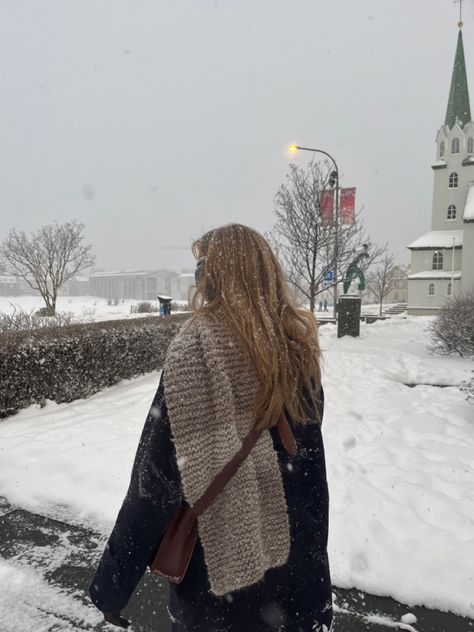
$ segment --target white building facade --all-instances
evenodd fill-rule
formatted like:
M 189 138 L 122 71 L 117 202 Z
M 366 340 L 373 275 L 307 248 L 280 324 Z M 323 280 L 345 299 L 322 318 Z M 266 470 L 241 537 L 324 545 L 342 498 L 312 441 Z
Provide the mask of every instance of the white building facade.
M 474 124 L 471 119 L 469 96 L 461 26 L 461 22 L 445 123 L 438 132 L 436 143 L 436 160 L 432 166 L 434 176 L 431 230 L 407 246 L 411 251 L 411 273 L 408 280 L 408 314 L 428 315 L 437 314 L 439 310 L 453 295 L 474 290 Z
M 159 294 L 169 296 L 176 300 L 188 300 L 191 288 L 195 283 L 194 272 L 183 272 L 179 273 L 168 269 L 156 270 L 114 271 L 92 273 L 89 277 L 89 291 L 92 296 L 103 297 L 109 299 L 119 300 L 126 299 L 156 300 Z

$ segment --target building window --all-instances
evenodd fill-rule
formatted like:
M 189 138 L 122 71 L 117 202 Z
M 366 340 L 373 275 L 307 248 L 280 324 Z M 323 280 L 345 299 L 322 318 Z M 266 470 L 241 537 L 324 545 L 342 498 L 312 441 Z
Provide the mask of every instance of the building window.
M 469 137 L 467 144 L 467 152 L 470 154 L 474 153 L 474 139 L 473 137 Z
M 447 220 L 455 220 L 457 211 L 455 205 L 450 205 L 447 210 Z
M 429 286 L 428 292 L 429 296 L 434 296 L 434 283 L 430 283 Z
M 442 252 L 438 251 L 437 251 L 433 254 L 432 263 L 432 270 L 442 270 L 443 268 L 443 256 Z
M 452 284 L 450 283 L 448 283 L 447 290 L 447 296 L 451 296 L 452 292 Z
M 444 157 L 445 151 L 445 142 L 443 141 L 441 141 L 439 148 L 439 158 L 440 158 Z
M 451 153 L 454 154 L 458 154 L 460 151 L 460 142 L 459 138 L 455 137 L 457 138 L 453 138 L 451 146 Z
M 456 172 L 452 172 L 449 177 L 449 189 L 458 188 L 458 175 Z

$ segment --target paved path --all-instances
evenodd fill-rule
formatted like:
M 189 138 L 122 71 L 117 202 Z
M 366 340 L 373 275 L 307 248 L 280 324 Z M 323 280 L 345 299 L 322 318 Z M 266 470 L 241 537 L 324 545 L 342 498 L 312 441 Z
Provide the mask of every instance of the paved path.
M 5 499 L 0 499 L 0 557 L 8 568 L 21 569 L 40 577 L 40 582 L 56 596 L 52 599 L 44 598 L 44 590 L 31 590 L 12 592 L 12 609 L 17 609 L 18 613 L 31 613 L 31 627 L 23 621 L 20 627 L 10 624 L 5 631 L 1 623 L 9 620 L 6 611 L 9 605 L 0 601 L 0 627 L 3 632 L 35 632 L 41 619 L 41 632 L 119 630 L 103 624 L 95 608 L 91 608 L 87 596 L 87 589 L 94 568 L 104 546 L 104 538 L 91 530 L 57 521 L 10 506 Z M 336 599 L 336 611 L 335 632 L 387 632 L 395 630 L 407 630 L 411 632 L 474 632 L 474 621 L 450 614 L 419 607 L 409 607 L 391 599 L 372 596 L 359 591 L 334 588 Z M 153 575 L 146 574 L 124 614 L 131 619 L 133 632 L 170 632 L 170 624 L 166 609 L 166 585 Z M 417 622 L 410 625 L 401 623 L 401 616 L 409 612 L 416 616 Z M 64 606 L 64 599 L 69 599 L 70 608 Z

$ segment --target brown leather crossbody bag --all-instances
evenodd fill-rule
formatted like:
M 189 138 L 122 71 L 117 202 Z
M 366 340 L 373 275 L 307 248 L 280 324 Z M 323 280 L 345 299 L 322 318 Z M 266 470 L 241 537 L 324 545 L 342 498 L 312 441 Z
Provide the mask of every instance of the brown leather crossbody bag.
M 191 507 L 183 504 L 178 507 L 170 520 L 153 559 L 150 564 L 150 570 L 173 583 L 181 583 L 188 569 L 198 536 L 197 518 L 209 508 L 241 466 L 260 437 L 262 430 L 251 430 L 245 438 L 240 449 L 215 477 L 199 500 Z M 295 456 L 297 451 L 296 444 L 291 428 L 285 416 L 282 415 L 277 425 L 281 442 L 289 455 Z

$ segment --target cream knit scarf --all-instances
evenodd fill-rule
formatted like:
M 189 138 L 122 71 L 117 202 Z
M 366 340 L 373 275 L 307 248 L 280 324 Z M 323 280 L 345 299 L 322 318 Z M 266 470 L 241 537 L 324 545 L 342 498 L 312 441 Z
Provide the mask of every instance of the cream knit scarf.
M 258 376 L 248 357 L 234 341 L 223 316 L 211 319 L 198 315 L 185 325 L 170 346 L 164 368 L 165 394 L 185 499 L 191 505 L 202 495 L 214 477 L 239 449 L 242 441 L 255 422 L 252 412 L 259 386 Z M 264 431 L 249 456 L 215 502 L 198 520 L 199 537 L 203 546 L 211 591 L 219 596 L 258 582 L 269 568 L 286 564 L 290 547 L 289 523 L 282 479 L 277 457 L 269 431 Z

